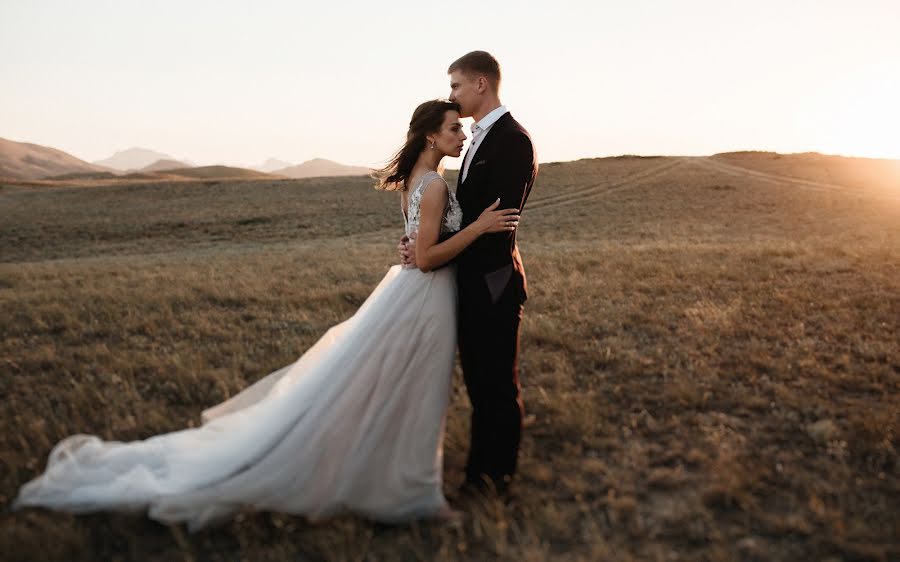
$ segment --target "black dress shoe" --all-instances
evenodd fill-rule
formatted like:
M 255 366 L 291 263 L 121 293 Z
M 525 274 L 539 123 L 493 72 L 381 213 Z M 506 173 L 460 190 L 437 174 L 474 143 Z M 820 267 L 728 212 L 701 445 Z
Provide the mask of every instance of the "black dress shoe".
M 509 477 L 504 478 L 503 480 L 493 481 L 485 477 L 485 479 L 476 481 L 467 480 L 458 488 L 456 496 L 458 501 L 485 500 L 493 498 L 498 499 L 508 505 L 513 498 Z
M 476 498 L 483 498 L 489 493 L 489 488 L 486 483 L 478 481 L 466 481 L 457 488 L 455 496 L 461 500 L 468 500 Z

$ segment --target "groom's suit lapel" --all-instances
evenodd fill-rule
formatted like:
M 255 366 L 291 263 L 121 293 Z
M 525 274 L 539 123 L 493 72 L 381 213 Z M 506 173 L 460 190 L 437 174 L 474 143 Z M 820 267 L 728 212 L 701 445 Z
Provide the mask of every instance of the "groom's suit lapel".
M 472 177 L 480 175 L 481 170 L 476 170 L 476 166 L 478 162 L 485 160 L 485 156 L 489 156 L 492 145 L 499 136 L 499 131 L 503 129 L 512 118 L 510 112 L 505 112 L 494 124 L 486 134 L 472 160 L 469 167 L 465 181 L 464 182 L 461 168 L 457 183 L 457 198 L 460 199 L 461 192 L 465 193 L 465 186 L 472 183 Z M 471 143 L 463 161 L 466 159 L 471 148 Z M 489 163 L 485 162 L 486 166 Z

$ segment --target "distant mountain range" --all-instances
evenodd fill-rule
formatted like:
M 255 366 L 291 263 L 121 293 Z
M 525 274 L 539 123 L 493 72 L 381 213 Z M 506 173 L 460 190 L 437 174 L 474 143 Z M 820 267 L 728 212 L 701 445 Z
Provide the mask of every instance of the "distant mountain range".
M 101 179 L 208 178 L 252 178 L 277 177 L 300 178 L 326 176 L 346 176 L 367 175 L 371 172 L 368 168 L 344 165 L 333 161 L 317 158 L 297 165 L 271 158 L 261 165 L 249 169 L 222 165 L 197 167 L 191 162 L 176 159 L 165 153 L 137 147 L 117 152 L 110 158 L 90 163 L 59 150 L 35 144 L 18 142 L 0 138 L 0 178 L 23 180 L 52 179 Z
M 173 170 L 193 167 L 191 165 L 181 161 L 170 159 L 161 159 L 139 169 L 142 172 L 149 172 L 167 170 Z
M 202 180 L 257 180 L 266 179 L 273 180 L 284 179 L 284 176 L 278 176 L 244 168 L 239 168 L 220 165 L 210 166 L 173 168 L 158 170 L 143 170 L 126 173 L 96 172 L 71 173 L 47 177 L 42 179 L 54 181 L 70 181 L 77 182 L 103 180 L 115 181 L 130 180 L 157 181 L 183 181 L 187 179 Z M 153 168 L 152 164 L 146 168 Z
M 269 158 L 263 164 L 255 166 L 249 166 L 249 168 L 255 170 L 268 173 L 274 172 L 276 170 L 292 166 L 292 163 L 273 158 Z
M 180 165 L 189 166 L 193 166 L 193 163 L 180 161 L 177 160 L 170 155 L 143 148 L 135 147 L 129 149 L 116 152 L 112 157 L 102 160 L 93 162 L 93 164 L 114 170 L 125 171 L 141 170 L 162 160 L 178 162 Z
M 15 179 L 37 179 L 52 176 L 71 173 L 87 173 L 110 172 L 108 168 L 89 163 L 57 149 L 30 143 L 22 143 L 0 138 L 0 178 L 4 177 Z
M 371 173 L 370 169 L 362 167 L 349 166 L 337 163 L 326 159 L 317 158 L 302 163 L 298 165 L 281 168 L 271 172 L 274 174 L 281 175 L 293 178 L 317 177 L 328 176 L 350 176 L 367 175 Z

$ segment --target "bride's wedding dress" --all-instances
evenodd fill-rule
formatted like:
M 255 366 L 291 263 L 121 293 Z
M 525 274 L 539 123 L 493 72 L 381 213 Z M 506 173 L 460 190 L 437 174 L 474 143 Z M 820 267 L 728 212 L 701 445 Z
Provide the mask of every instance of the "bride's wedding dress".
M 150 517 L 166 523 L 186 522 L 192 530 L 229 517 L 238 509 L 249 508 L 323 517 L 349 510 L 374 519 L 394 522 L 435 514 L 447 506 L 442 491 L 442 441 L 456 341 L 456 281 L 453 266 L 427 273 L 394 265 L 353 317 L 335 326 L 295 362 L 268 375 L 230 399 L 203 412 L 203 425 L 134 442 L 103 441 L 94 435 L 74 435 L 63 440 L 51 451 L 45 473 L 23 486 L 14 506 L 39 506 L 74 512 L 147 509 Z M 406 234 L 418 229 L 419 203 L 424 187 L 439 175 L 429 171 L 409 194 Z M 451 190 L 441 231 L 459 230 L 461 210 Z

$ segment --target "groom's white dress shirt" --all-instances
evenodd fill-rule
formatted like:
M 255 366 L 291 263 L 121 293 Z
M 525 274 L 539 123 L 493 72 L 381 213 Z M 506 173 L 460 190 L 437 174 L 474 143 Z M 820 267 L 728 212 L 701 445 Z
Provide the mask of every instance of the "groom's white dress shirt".
M 509 111 L 504 104 L 485 115 L 479 122 L 471 124 L 471 129 L 473 136 L 470 147 L 465 158 L 462 170 L 462 179 L 465 181 L 470 165 L 479 146 L 487 133 L 497 120 Z

